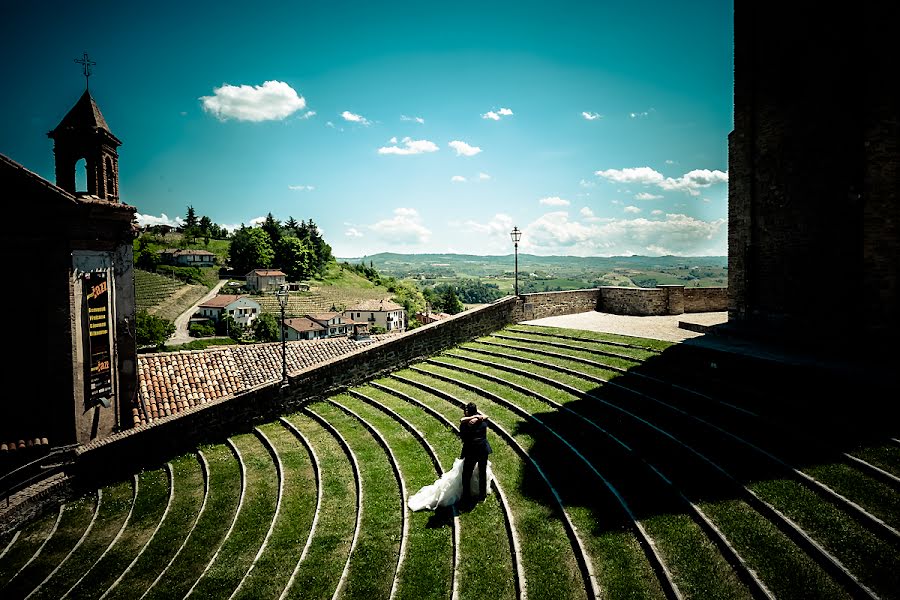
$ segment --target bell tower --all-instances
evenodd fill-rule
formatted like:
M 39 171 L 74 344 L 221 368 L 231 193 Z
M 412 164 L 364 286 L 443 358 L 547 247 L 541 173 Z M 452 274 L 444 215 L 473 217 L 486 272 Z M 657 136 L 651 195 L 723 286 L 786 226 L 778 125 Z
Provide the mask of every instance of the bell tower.
M 119 202 L 118 149 L 122 142 L 112 134 L 96 103 L 90 94 L 87 83 L 91 72 L 90 66 L 94 64 L 85 52 L 84 58 L 74 61 L 83 65 L 87 88 L 80 98 L 55 129 L 47 134 L 54 142 L 56 185 L 61 188 L 75 195 L 89 195 L 113 202 Z M 82 159 L 86 161 L 87 190 L 76 190 L 75 165 Z

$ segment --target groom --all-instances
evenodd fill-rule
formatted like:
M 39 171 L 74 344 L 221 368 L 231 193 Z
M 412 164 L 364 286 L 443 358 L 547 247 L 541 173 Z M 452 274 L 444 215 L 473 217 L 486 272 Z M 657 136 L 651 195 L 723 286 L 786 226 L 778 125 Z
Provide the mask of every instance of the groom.
M 464 461 L 462 474 L 463 488 L 461 502 L 466 503 L 471 502 L 470 481 L 475 465 L 478 464 L 479 470 L 479 486 L 478 501 L 484 500 L 486 496 L 487 473 L 486 472 L 488 455 L 493 451 L 487 439 L 487 416 L 478 412 L 476 403 L 470 402 L 465 406 L 465 416 L 461 419 L 459 428 L 462 445 L 461 457 Z

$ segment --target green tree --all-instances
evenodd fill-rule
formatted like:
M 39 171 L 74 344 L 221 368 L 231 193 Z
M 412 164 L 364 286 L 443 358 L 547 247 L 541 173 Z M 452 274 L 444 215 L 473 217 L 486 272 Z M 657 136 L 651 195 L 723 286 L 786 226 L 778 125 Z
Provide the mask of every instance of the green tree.
M 240 229 L 235 231 L 230 244 L 228 253 L 230 266 L 238 274 L 243 275 L 256 268 L 268 268 L 272 267 L 274 256 L 270 236 L 261 228 L 249 228 L 242 225 Z
M 264 222 L 261 226 L 261 229 L 268 233 L 270 241 L 273 246 L 277 245 L 283 234 L 280 222 L 275 219 L 271 212 L 268 213 Z
M 443 312 L 453 315 L 463 311 L 464 307 L 462 303 L 459 299 L 453 286 L 447 286 L 442 296 L 442 304 Z
M 415 316 L 417 312 L 425 310 L 425 299 L 422 294 L 412 282 L 392 279 L 390 287 L 392 287 L 394 295 L 391 299 L 402 306 L 406 310 L 407 324 L 407 329 L 413 329 L 421 325 Z
M 195 211 L 193 207 L 189 205 L 187 209 L 186 220 L 185 218 L 184 228 L 194 227 L 198 227 L 198 222 L 197 217 Z
M 254 321 L 252 327 L 255 340 L 259 342 L 267 342 L 280 341 L 281 337 L 280 326 L 279 320 L 269 313 L 261 313 L 258 318 Z
M 312 249 L 307 241 L 303 241 L 293 236 L 281 238 L 275 246 L 275 256 L 274 263 L 280 266 L 290 281 L 299 281 L 310 277 L 313 266 L 314 258 Z
M 136 313 L 136 329 L 135 333 L 137 347 L 142 348 L 149 347 L 162 348 L 167 340 L 176 330 L 174 323 L 166 319 L 149 314 L 145 309 Z

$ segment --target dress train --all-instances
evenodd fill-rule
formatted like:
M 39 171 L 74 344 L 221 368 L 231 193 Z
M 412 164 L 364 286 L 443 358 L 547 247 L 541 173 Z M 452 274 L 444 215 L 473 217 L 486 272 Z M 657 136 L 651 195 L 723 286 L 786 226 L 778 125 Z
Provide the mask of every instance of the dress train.
M 417 511 L 426 509 L 433 510 L 442 506 L 449 506 L 454 504 L 462 497 L 462 474 L 464 459 L 456 458 L 452 467 L 433 483 L 425 486 L 409 497 L 407 504 L 410 510 Z M 475 467 L 470 480 L 470 492 L 473 497 L 479 494 L 479 469 Z M 486 477 L 487 481 L 486 492 L 490 495 L 491 483 L 493 476 L 490 460 L 487 460 Z

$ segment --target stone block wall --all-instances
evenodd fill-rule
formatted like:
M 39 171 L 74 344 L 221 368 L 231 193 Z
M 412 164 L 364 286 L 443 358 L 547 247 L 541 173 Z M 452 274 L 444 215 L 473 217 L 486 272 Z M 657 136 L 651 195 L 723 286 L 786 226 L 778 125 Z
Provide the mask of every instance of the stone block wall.
M 684 288 L 684 313 L 709 312 L 720 312 L 728 310 L 728 287 L 716 287 L 714 288 Z
M 516 322 L 553 316 L 578 313 L 598 310 L 600 295 L 600 289 L 586 289 L 581 290 L 537 293 L 522 295 L 524 302 L 517 305 L 517 309 L 513 317 Z
M 646 316 L 659 315 L 673 315 L 696 312 L 724 311 L 728 309 L 728 288 L 686 288 L 680 285 L 662 285 L 654 288 L 638 288 L 607 286 L 599 288 L 600 297 L 597 310 L 614 314 Z

